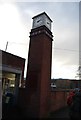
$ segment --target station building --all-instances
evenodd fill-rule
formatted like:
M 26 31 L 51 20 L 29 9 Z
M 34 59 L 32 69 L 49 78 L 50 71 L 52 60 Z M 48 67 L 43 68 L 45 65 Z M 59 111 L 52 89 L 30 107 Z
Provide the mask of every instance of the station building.
M 22 87 L 22 83 L 24 79 L 24 71 L 25 63 L 25 59 L 20 57 L 4 51 L 0 50 L 0 80 L 2 84 L 2 91 L 1 89 L 2 93 L 2 97 L 3 96 L 8 92 L 9 92 L 15 95 L 15 99 L 16 101 L 14 102 L 17 102 L 18 91 L 20 86 Z

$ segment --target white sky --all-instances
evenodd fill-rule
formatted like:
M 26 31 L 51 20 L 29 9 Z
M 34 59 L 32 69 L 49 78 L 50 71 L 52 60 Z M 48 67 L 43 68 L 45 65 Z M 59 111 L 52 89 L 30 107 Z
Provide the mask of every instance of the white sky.
M 0 2 L 0 49 L 5 50 L 7 41 L 9 42 L 7 50 L 7 52 L 20 56 L 26 59 L 27 59 L 28 55 L 29 39 L 30 41 L 29 35 L 31 34 L 29 34 L 32 28 L 32 17 L 44 11 L 48 14 L 53 21 L 52 26 L 52 30 L 54 37 L 53 45 L 52 62 L 52 73 L 51 77 L 54 78 L 71 78 L 71 79 L 75 78 L 77 69 L 78 69 L 79 59 L 79 52 L 78 54 L 79 48 L 79 3 L 77 2 L 53 2 L 5 2 Z M 27 69 L 27 64 L 26 67 Z M 16 0 L 12 0 L 14 1 Z

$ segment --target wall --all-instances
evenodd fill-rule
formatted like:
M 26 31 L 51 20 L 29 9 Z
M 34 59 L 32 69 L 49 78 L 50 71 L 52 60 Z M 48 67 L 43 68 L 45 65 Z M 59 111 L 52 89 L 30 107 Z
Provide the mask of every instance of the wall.
M 19 88 L 18 101 L 18 106 L 21 106 L 19 107 L 24 108 L 25 104 L 26 104 L 25 101 L 26 97 L 27 97 L 26 93 L 26 89 L 24 88 Z
M 55 83 L 55 84 L 57 88 L 66 89 L 73 89 L 77 87 L 81 88 L 81 80 L 71 79 L 64 79 L 60 78 L 58 79 L 51 79 L 51 83 Z
M 27 98 L 28 97 L 26 93 L 26 89 L 24 88 L 19 88 L 18 99 L 18 106 L 22 112 L 22 115 L 25 117 L 27 113 L 26 110 Z
M 57 91 L 51 91 L 51 95 L 50 106 L 50 112 L 52 112 L 58 110 L 63 107 L 67 106 L 66 100 L 67 96 L 67 92 L 64 90 L 59 90 L 61 91 L 55 90 Z
M 25 63 L 24 64 L 25 60 L 25 59 L 20 57 L 7 52 L 3 51 L 2 52 L 2 64 L 5 65 L 10 66 L 14 68 L 22 68 L 23 70 L 23 66 Z
M 70 80 L 68 79 L 64 79 L 58 78 L 60 79 L 51 79 L 51 82 L 56 84 L 57 89 L 58 88 L 65 89 L 70 89 Z
M 22 70 L 22 76 L 21 80 L 23 81 L 21 81 L 23 84 L 24 76 L 24 71 L 25 63 L 25 59 L 20 57 L 7 52 L 3 51 L 0 50 L 1 53 L 2 51 L 2 63 L 1 64 L 8 66 L 12 68 L 13 68 L 17 69 Z

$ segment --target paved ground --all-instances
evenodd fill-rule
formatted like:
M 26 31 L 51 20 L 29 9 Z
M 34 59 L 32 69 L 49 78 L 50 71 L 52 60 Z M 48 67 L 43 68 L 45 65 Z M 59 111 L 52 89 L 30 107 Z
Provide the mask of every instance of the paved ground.
M 55 112 L 51 113 L 50 118 L 64 118 L 66 120 L 66 119 L 70 120 L 69 115 L 69 111 L 68 107 L 61 109 Z
M 63 119 L 64 117 L 64 120 L 68 120 L 66 119 L 70 120 L 69 115 L 69 111 L 67 107 L 62 109 L 61 109 L 55 112 L 52 112 L 49 117 L 50 118 L 60 118 L 58 119 L 62 118 Z M 24 113 L 18 108 L 14 109 L 13 108 L 11 112 L 11 110 L 9 111 L 4 115 L 3 116 L 4 119 L 5 117 L 8 118 L 21 119 L 25 118 L 24 117 L 22 113 Z

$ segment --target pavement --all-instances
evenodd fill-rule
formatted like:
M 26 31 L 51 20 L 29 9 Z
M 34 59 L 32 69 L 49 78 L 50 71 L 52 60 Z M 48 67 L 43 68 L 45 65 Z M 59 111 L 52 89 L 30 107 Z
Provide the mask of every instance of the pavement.
M 60 119 L 62 118 L 63 119 L 64 117 L 64 120 L 70 120 L 69 115 L 69 111 L 68 107 L 64 107 L 66 108 L 63 108 L 54 112 L 51 113 L 49 117 L 49 118 L 53 118 L 56 119 L 54 118 L 58 119 L 56 118 Z M 5 118 L 10 119 L 8 118 L 13 119 L 11 118 L 16 119 L 23 119 L 24 117 L 22 113 L 23 113 L 21 109 L 20 111 L 20 108 L 15 108 L 17 109 L 13 109 L 7 112 L 5 112 L 7 113 L 3 115 L 3 119 L 2 120 Z
M 64 117 L 64 120 L 68 120 L 66 119 L 70 120 L 69 114 L 69 110 L 68 107 L 64 107 L 66 108 L 63 108 L 54 112 L 51 113 L 50 118 L 57 118 L 61 119 L 62 118 L 63 119 Z
M 3 111 L 2 114 L 2 120 L 7 119 L 12 119 L 10 120 L 14 119 L 14 120 L 23 118 L 23 115 L 21 109 L 17 107 L 15 107 L 11 108 L 13 107 L 9 108 L 5 107 L 2 111 Z

